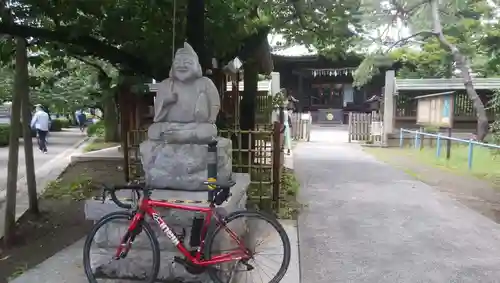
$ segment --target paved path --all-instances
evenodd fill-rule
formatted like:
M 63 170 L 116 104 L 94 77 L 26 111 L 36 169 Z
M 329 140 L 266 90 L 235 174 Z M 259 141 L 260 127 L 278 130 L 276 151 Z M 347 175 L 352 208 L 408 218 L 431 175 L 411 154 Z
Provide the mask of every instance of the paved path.
M 66 131 L 60 132 L 55 132 L 50 134 L 48 148 L 48 154 L 44 154 L 37 150 L 37 146 L 34 146 L 35 167 L 37 193 L 41 194 L 48 183 L 58 178 L 58 177 L 71 162 L 71 156 L 82 151 L 83 143 L 86 138 L 78 129 L 67 129 Z M 24 148 L 20 147 L 19 172 L 19 176 L 17 184 L 16 219 L 23 215 L 29 206 L 27 194 L 26 177 L 24 179 L 25 171 Z M 4 226 L 5 204 L 5 194 L 7 174 L 7 169 L 8 149 L 3 147 L 0 151 L 0 169 L 3 170 L 3 175 L 0 171 L 0 238 L 3 238 Z
M 70 129 L 66 129 L 61 132 L 54 132 L 49 134 L 48 154 L 44 154 L 39 151 L 36 142 L 36 138 L 33 139 L 34 149 L 34 153 L 35 171 L 47 165 L 50 161 L 64 153 L 66 151 L 72 148 L 85 137 L 79 130 L 75 128 Z M 8 147 L 2 147 L 0 150 L 0 203 L 4 197 L 4 190 L 6 189 L 8 154 Z M 25 167 L 24 148 L 22 142 L 19 151 L 19 166 L 18 179 L 25 177 Z
M 301 184 L 301 200 L 306 206 L 299 218 L 300 263 L 302 283 L 364 282 L 368 283 L 411 282 L 461 282 L 500 282 L 500 226 L 489 219 L 471 210 L 425 184 L 387 165 L 377 161 L 354 144 L 348 144 L 346 132 L 335 128 L 322 128 L 314 127 L 310 143 L 299 143 L 294 152 L 294 167 Z

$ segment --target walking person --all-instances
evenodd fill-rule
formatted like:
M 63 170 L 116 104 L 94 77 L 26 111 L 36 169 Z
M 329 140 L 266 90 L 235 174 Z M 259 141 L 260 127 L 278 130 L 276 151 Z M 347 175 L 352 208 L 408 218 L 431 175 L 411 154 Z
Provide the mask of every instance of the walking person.
M 40 105 L 36 105 L 36 111 L 34 115 L 33 116 L 31 123 L 31 128 L 35 129 L 37 133 L 38 140 L 38 144 L 40 151 L 46 154 L 47 152 L 47 145 L 46 140 L 49 130 L 50 117 L 49 116 L 43 109 Z
M 292 114 L 295 109 L 295 103 L 299 101 L 293 97 L 290 93 L 290 92 L 283 88 L 280 90 L 284 97 L 284 107 L 282 108 L 284 119 L 283 124 L 284 122 L 284 139 L 287 156 L 291 154 L 292 145 L 291 128 L 292 128 L 291 117 Z
M 80 112 L 76 114 L 77 122 L 79 126 L 80 131 L 83 133 L 85 129 L 87 117 L 86 118 L 86 114 L 80 111 Z

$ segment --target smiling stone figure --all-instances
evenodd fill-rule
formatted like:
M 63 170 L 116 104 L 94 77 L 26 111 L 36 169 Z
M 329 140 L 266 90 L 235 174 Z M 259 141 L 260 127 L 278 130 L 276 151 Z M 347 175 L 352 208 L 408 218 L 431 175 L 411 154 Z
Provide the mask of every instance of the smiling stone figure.
M 220 100 L 218 92 L 213 82 L 208 77 L 203 77 L 201 67 L 198 61 L 198 57 L 189 44 L 185 43 L 183 47 L 176 52 L 173 64 L 170 73 L 170 77 L 160 83 L 155 103 L 155 113 L 154 120 L 155 124 L 149 130 L 149 139 L 163 139 L 169 142 L 185 142 L 201 144 L 205 144 L 212 140 L 217 134 L 217 130 L 214 124 L 218 114 L 220 106 Z
M 220 107 L 220 98 L 214 83 L 208 78 L 202 76 L 202 71 L 197 55 L 189 44 L 185 43 L 183 48 L 177 49 L 170 73 L 170 77 L 159 83 L 154 106 L 155 113 L 154 122 L 148 129 L 148 140 L 140 144 L 141 159 L 147 183 L 153 187 L 162 187 L 166 186 L 189 190 L 197 190 L 207 178 L 207 144 L 214 140 L 218 141 L 217 149 L 218 153 L 218 179 L 222 181 L 229 180 L 232 168 L 231 155 L 231 140 L 217 137 L 217 129 L 215 123 Z

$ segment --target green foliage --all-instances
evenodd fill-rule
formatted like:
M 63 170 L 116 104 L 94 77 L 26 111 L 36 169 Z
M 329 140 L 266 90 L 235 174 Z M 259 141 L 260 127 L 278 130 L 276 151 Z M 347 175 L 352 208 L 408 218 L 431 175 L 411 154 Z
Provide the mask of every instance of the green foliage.
M 94 124 L 91 124 L 87 129 L 87 135 L 90 137 L 94 136 L 95 137 L 104 137 L 105 129 L 104 122 L 101 120 Z
M 47 199 L 62 199 L 69 198 L 73 200 L 84 200 L 91 196 L 94 189 L 94 187 L 92 183 L 92 179 L 82 174 L 80 177 L 74 180 L 68 184 L 62 184 L 60 179 L 50 182 L 46 187 L 44 192 L 43 197 Z
M 65 123 L 66 119 L 62 120 L 63 119 L 53 119 L 51 122 L 50 127 L 50 131 L 53 132 L 57 132 L 62 131 L 64 123 Z M 69 120 L 67 123 L 69 124 Z
M 355 71 L 353 75 L 354 83 L 353 81 L 353 86 L 358 87 L 360 87 L 366 84 L 371 80 L 373 76 L 379 73 L 379 69 L 375 66 L 375 57 L 373 56 L 368 55 L 362 62 Z
M 355 84 L 359 86 L 368 83 L 377 70 L 373 68 L 374 64 L 370 57 L 380 54 L 387 54 L 392 58 L 403 63 L 403 67 L 398 72 L 398 77 L 405 78 L 430 78 L 451 77 L 455 68 L 450 51 L 443 47 L 436 37 L 425 33 L 405 41 L 394 42 L 394 30 L 402 27 L 394 23 L 398 21 L 413 34 L 424 31 L 433 31 L 433 20 L 431 16 L 431 8 L 428 1 L 423 2 L 415 0 L 408 1 L 396 0 L 381 6 L 380 1 L 365 1 L 361 9 L 365 12 L 363 24 L 365 33 L 369 33 L 375 29 L 384 31 L 378 34 L 378 38 L 368 37 L 365 44 L 379 44 L 378 48 L 360 65 L 355 73 Z M 491 29 L 492 23 L 487 20 L 492 18 L 492 7 L 484 0 L 474 1 L 470 0 L 458 1 L 445 0 L 439 1 L 440 9 L 441 23 L 445 37 L 450 43 L 455 45 L 470 61 L 474 71 L 480 75 L 484 75 L 494 67 L 500 66 L 500 60 L 490 66 L 486 62 L 488 57 L 484 44 L 489 39 L 489 48 L 497 50 L 496 37 L 477 36 L 491 33 L 499 29 Z M 494 51 L 490 50 L 489 55 L 494 55 Z M 399 34 L 401 39 L 407 35 Z M 401 13 L 406 10 L 411 12 Z M 500 32 L 498 37 L 500 42 Z
M 4 124 L 0 125 L 0 146 L 6 146 L 9 144 L 10 130 L 10 125 L 2 125 Z
M 63 118 L 58 118 L 54 120 L 58 120 L 61 125 L 62 128 L 69 128 L 71 126 L 71 122 L 67 119 Z
M 491 130 L 490 141 L 491 142 L 495 144 L 499 144 L 500 146 L 500 115 L 498 112 L 496 118 L 495 116 L 495 120 L 490 126 Z M 500 107 L 500 90 L 496 90 L 495 89 L 493 98 L 490 102 L 489 108 L 490 107 L 494 107 L 492 108 Z

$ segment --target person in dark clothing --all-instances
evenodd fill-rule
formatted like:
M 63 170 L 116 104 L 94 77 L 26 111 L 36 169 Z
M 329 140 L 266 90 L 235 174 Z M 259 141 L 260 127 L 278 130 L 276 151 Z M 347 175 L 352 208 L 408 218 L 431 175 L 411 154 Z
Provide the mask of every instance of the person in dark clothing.
M 77 117 L 77 121 L 79 125 L 80 131 L 83 132 L 85 128 L 86 124 L 86 120 L 87 120 L 86 116 L 83 112 L 79 112 L 81 113 L 78 113 Z
M 291 91 L 287 91 L 286 90 L 285 95 L 286 93 L 287 105 L 286 109 L 292 112 L 297 110 L 296 105 L 297 102 L 299 102 L 299 100 L 292 96 Z

